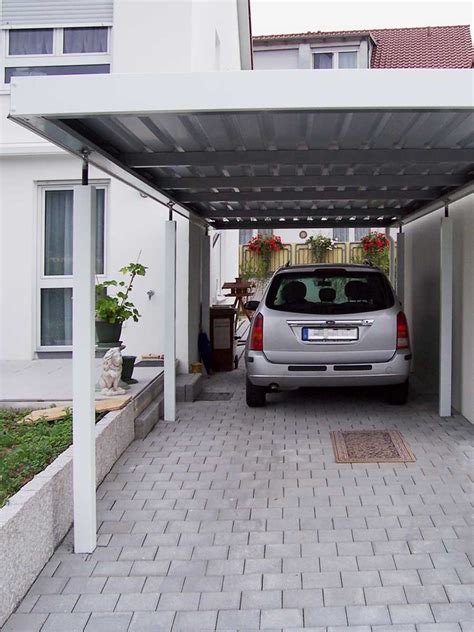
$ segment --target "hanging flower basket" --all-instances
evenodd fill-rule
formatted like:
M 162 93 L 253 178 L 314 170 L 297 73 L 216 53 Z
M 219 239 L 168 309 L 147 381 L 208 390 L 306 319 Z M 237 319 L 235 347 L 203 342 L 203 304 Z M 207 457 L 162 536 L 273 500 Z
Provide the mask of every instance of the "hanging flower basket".
M 256 253 L 261 259 L 264 276 L 268 276 L 271 266 L 272 254 L 280 251 L 284 249 L 284 245 L 283 245 L 280 237 L 276 235 L 264 236 L 258 234 L 249 241 L 247 245 L 249 251 Z

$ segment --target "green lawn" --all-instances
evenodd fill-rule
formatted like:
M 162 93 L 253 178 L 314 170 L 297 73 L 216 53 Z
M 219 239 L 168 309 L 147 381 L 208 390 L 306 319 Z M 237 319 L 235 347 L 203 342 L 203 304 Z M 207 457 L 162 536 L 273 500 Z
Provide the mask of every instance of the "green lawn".
M 59 421 L 53 422 L 42 421 L 34 425 L 20 425 L 16 422 L 29 411 L 8 410 L 0 409 L 0 508 L 4 505 L 8 498 L 15 493 L 36 474 L 41 471 L 72 443 L 72 416 Z

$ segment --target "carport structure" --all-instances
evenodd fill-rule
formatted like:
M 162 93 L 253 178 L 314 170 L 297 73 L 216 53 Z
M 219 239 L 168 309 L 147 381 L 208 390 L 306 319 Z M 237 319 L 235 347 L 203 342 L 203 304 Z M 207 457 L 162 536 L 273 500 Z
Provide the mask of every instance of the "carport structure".
M 175 396 L 176 224 L 173 212 L 216 229 L 358 226 L 387 228 L 398 227 L 398 291 L 403 296 L 403 225 L 444 206 L 446 210 L 441 225 L 440 416 L 451 415 L 452 281 L 452 229 L 448 204 L 474 191 L 474 126 L 472 74 L 467 70 L 341 70 L 326 72 L 298 71 L 253 71 L 131 76 L 123 75 L 13 79 L 10 118 L 84 160 L 83 185 L 75 187 L 74 198 L 74 462 L 75 552 L 92 552 L 96 542 L 95 491 L 94 378 L 94 245 L 95 223 L 94 187 L 87 185 L 88 162 L 124 182 L 170 209 L 166 230 L 165 318 L 165 420 L 175 420 Z

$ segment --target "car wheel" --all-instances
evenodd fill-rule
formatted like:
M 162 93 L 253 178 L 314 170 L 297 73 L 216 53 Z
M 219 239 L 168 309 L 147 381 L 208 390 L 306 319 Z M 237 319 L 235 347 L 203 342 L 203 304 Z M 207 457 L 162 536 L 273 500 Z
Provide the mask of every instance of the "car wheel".
M 247 376 L 246 381 L 246 402 L 249 407 L 261 407 L 265 406 L 266 400 L 266 391 L 265 387 L 255 385 L 250 382 Z
M 408 379 L 401 384 L 391 385 L 387 387 L 387 399 L 390 404 L 395 405 L 403 405 L 407 403 L 408 397 L 408 393 L 409 383 Z

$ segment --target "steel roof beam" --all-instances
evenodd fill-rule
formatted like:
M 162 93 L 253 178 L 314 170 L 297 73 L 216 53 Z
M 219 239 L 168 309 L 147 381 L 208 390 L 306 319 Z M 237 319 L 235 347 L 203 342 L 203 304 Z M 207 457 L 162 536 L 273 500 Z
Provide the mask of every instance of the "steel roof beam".
M 237 209 L 213 210 L 205 210 L 201 211 L 202 216 L 211 219 L 219 219 L 224 217 L 231 218 L 256 218 L 260 221 L 262 217 L 299 217 L 304 218 L 311 217 L 315 220 L 319 221 L 322 217 L 341 217 L 345 219 L 352 217 L 363 217 L 367 216 L 378 217 L 384 216 L 390 218 L 396 217 L 399 218 L 404 215 L 400 209 L 387 208 L 347 209 L 308 209 L 297 208 L 293 209 L 286 209 L 280 210 L 276 209 L 258 210 Z
M 340 221 L 330 220 L 326 221 L 316 220 L 310 221 L 303 217 L 295 222 L 291 216 L 283 221 L 275 219 L 269 221 L 265 221 L 261 218 L 255 222 L 230 220 L 229 222 L 219 221 L 210 224 L 211 227 L 217 230 L 230 229 L 265 229 L 272 228 L 287 229 L 294 228 L 298 229 L 303 228 L 324 228 L 363 227 L 368 229 L 391 226 L 391 219 L 378 220 L 372 217 L 368 220 L 360 220 L 350 221 L 346 218 Z
M 429 200 L 439 198 L 439 192 L 434 190 L 420 191 L 397 190 L 389 191 L 371 190 L 359 191 L 355 190 L 347 191 L 286 191 L 280 192 L 276 191 L 262 192 L 241 192 L 225 191 L 216 193 L 208 192 L 191 193 L 187 191 L 181 192 L 176 192 L 173 196 L 177 201 L 185 203 L 202 202 L 239 202 L 262 201 L 290 201 L 307 200 L 311 201 L 326 200 L 411 200 Z
M 460 186 L 467 180 L 462 174 L 450 175 L 416 175 L 410 174 L 408 175 L 312 175 L 304 176 L 292 175 L 270 176 L 228 176 L 184 177 L 165 177 L 157 179 L 161 189 L 176 189 L 236 188 L 287 187 L 343 186 L 392 187 L 413 186 L 417 187 L 432 186 L 436 187 L 445 186 Z
M 288 164 L 292 165 L 305 164 L 381 164 L 394 163 L 435 164 L 444 162 L 453 163 L 471 163 L 473 159 L 472 149 L 404 149 L 340 149 L 336 150 L 322 149 L 300 150 L 259 150 L 237 151 L 204 151 L 122 153 L 119 159 L 129 167 L 138 168 L 183 166 L 222 166 L 264 164 Z

